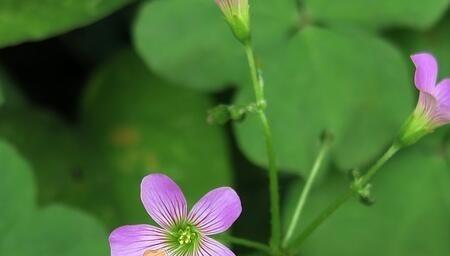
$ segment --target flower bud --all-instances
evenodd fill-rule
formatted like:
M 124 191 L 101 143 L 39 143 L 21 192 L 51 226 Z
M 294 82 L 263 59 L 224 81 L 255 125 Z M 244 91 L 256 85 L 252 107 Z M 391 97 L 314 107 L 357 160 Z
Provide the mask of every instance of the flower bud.
M 215 0 L 217 5 L 218 5 L 222 12 L 234 35 L 241 43 L 246 44 L 250 39 L 250 28 L 249 7 L 248 0 Z

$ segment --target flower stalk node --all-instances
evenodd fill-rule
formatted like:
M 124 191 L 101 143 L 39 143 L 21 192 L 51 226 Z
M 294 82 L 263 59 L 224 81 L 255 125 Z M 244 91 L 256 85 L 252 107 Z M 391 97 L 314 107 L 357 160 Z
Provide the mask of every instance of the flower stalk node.
M 208 123 L 214 125 L 223 125 L 231 121 L 235 121 L 239 122 L 243 121 L 248 114 L 252 114 L 260 112 L 260 111 L 264 111 L 267 105 L 265 100 L 262 100 L 255 103 L 251 103 L 245 106 L 225 105 L 221 104 L 213 108 L 208 111 L 207 120 Z
M 263 111 L 265 110 L 267 106 L 267 102 L 265 100 L 261 100 L 257 102 L 256 103 L 256 107 L 259 111 Z
M 375 200 L 371 193 L 371 190 L 372 186 L 370 183 L 366 183 L 364 177 L 363 178 L 358 170 L 354 170 L 352 171 L 353 181 L 350 187 L 354 192 L 358 194 L 361 202 L 365 205 L 370 206 L 374 204 Z
M 223 125 L 231 121 L 241 121 L 245 119 L 245 116 L 247 112 L 245 108 L 242 108 L 231 105 L 225 105 L 221 104 L 209 110 L 207 116 L 207 122 L 212 125 Z

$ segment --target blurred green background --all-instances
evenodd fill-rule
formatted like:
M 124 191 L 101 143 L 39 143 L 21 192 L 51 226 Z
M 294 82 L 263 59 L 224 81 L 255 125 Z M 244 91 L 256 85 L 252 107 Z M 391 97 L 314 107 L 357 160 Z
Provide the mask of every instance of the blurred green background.
M 230 32 L 213 0 L 0 0 L 0 255 L 94 256 L 109 255 L 107 236 L 113 228 L 127 224 L 152 223 L 139 201 L 139 185 L 142 177 L 152 172 L 164 172 L 179 183 L 191 204 L 212 188 L 227 185 L 235 187 L 242 198 L 244 211 L 231 233 L 264 242 L 269 238 L 269 212 L 265 150 L 259 125 L 252 115 L 242 122 L 222 127 L 207 125 L 206 111 L 218 103 L 247 104 L 253 99 L 243 50 Z M 352 168 L 365 168 L 385 150 L 414 106 L 417 96 L 413 83 L 413 68 L 408 55 L 420 51 L 433 52 L 440 62 L 440 78 L 450 77 L 450 21 L 449 0 L 250 0 L 253 37 L 259 60 L 264 70 L 269 119 L 272 125 L 281 174 L 283 222 L 287 222 L 319 146 L 319 135 L 325 130 L 332 132 L 336 139 L 320 178 L 313 189 L 300 230 L 319 210 L 348 187 L 347 174 Z M 374 181 L 375 206 L 367 207 L 355 202 L 348 203 L 310 237 L 300 255 L 340 255 L 397 256 L 450 255 L 450 129 L 444 127 L 414 146 L 402 152 L 386 165 Z M 261 255 L 244 248 L 233 247 L 237 255 Z

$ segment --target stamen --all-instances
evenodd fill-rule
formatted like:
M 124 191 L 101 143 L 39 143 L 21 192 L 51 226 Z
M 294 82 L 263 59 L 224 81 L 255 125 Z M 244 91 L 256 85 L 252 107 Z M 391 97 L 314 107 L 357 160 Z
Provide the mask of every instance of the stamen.
M 193 227 L 188 226 L 183 229 L 181 229 L 177 232 L 179 233 L 178 242 L 181 245 L 186 245 L 191 243 L 196 239 L 197 235 L 196 231 L 191 228 Z

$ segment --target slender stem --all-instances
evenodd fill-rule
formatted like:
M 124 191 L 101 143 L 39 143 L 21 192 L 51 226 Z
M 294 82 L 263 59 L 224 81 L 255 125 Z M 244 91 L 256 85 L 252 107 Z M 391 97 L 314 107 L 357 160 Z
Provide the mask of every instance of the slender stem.
M 361 185 L 366 185 L 377 172 L 380 168 L 382 166 L 394 155 L 397 153 L 400 148 L 400 147 L 395 144 L 391 146 L 383 155 L 369 170 L 362 178 L 361 181 Z
M 352 189 L 348 189 L 344 194 L 339 197 L 334 201 L 326 208 L 322 212 L 319 216 L 314 219 L 312 223 L 308 225 L 305 229 L 295 241 L 295 242 L 291 244 L 295 244 L 296 245 L 292 248 L 292 252 L 297 253 L 305 240 L 326 220 L 338 209 L 348 200 L 351 198 L 356 191 Z M 359 181 L 359 186 L 363 186 L 368 184 L 368 183 L 383 165 L 396 153 L 400 150 L 400 147 L 394 144 L 382 155 L 368 171 Z
M 263 107 L 262 106 L 258 112 L 259 119 L 263 128 L 269 167 L 269 184 L 271 208 L 271 246 L 272 250 L 277 251 L 280 249 L 281 235 L 279 196 L 278 173 L 277 174 L 276 160 L 272 137 L 272 132 Z M 265 100 L 262 79 L 260 79 L 255 61 L 254 52 L 250 42 L 245 45 L 246 53 L 251 74 L 254 92 L 256 99 L 258 105 L 263 104 L 265 107 Z
M 236 237 L 228 236 L 223 236 L 225 237 L 221 237 L 221 240 L 224 242 L 228 242 L 237 245 L 249 248 L 254 249 L 271 254 L 272 252 L 271 248 L 265 244 L 250 240 Z
M 343 204 L 350 198 L 351 198 L 353 194 L 353 190 L 348 189 L 348 190 L 334 201 L 324 210 L 322 212 L 312 223 L 308 225 L 305 229 L 295 241 L 293 244 L 297 245 L 293 249 L 294 254 L 298 252 L 298 250 L 303 243 L 321 224 L 329 217 Z
M 281 238 L 280 210 L 279 207 L 279 193 L 278 176 L 276 166 L 275 154 L 272 141 L 272 137 L 270 127 L 264 112 L 260 112 L 259 116 L 264 129 L 264 135 L 266 143 L 266 148 L 268 156 L 269 168 L 269 184 L 270 190 L 271 212 L 271 224 L 272 230 L 271 245 L 273 249 L 277 250 L 280 248 Z
M 311 171 L 299 199 L 292 219 L 289 225 L 288 230 L 284 238 L 282 246 L 286 247 L 294 232 L 299 224 L 299 220 L 304 208 L 305 204 L 314 181 L 317 174 L 320 169 L 322 163 L 329 148 L 329 143 L 326 141 L 324 141 L 318 154 Z
M 248 63 L 250 70 L 252 82 L 254 92 L 257 103 L 265 101 L 264 96 L 264 89 L 260 79 L 258 77 L 258 70 L 256 65 L 254 52 L 251 44 L 250 42 L 245 45 L 245 47 L 247 58 Z

